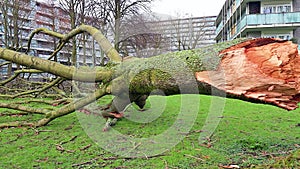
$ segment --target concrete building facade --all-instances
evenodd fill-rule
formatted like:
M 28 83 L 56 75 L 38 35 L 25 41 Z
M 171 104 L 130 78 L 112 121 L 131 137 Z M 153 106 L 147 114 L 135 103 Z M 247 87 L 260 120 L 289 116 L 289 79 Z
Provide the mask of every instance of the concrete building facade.
M 231 40 L 240 37 L 247 37 L 251 38 L 264 37 L 269 37 L 285 39 L 289 40 L 294 38 L 299 44 L 300 40 L 300 0 L 226 0 L 216 20 L 216 41 L 219 42 Z

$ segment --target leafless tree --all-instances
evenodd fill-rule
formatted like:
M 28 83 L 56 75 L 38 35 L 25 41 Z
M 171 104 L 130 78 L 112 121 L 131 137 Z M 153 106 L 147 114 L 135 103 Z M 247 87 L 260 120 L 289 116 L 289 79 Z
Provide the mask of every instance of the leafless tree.
M 152 21 L 155 20 L 155 16 L 135 15 L 130 18 L 126 20 L 122 27 L 123 34 L 120 41 L 121 43 L 120 49 L 120 53 L 124 53 L 124 56 L 147 57 L 161 54 L 169 50 L 166 46 L 168 42 L 168 38 L 166 38 L 164 32 L 159 29 L 153 29 L 153 24 L 158 23 Z
M 1 44 L 6 48 L 18 51 L 22 50 L 23 47 L 22 36 L 28 36 L 29 31 L 27 23 L 29 23 L 25 20 L 28 20 L 31 12 L 32 10 L 30 4 L 31 0 L 1 0 L 0 3 L 0 13 L 2 13 L 2 18 L 0 18 L 1 21 L 2 19 L 2 25 L 3 27 L 2 32 L 4 36 L 4 39 L 1 39 Z M 7 75 L 11 77 L 12 69 L 12 64 L 8 64 L 8 68 Z M 19 67 L 18 64 L 17 67 Z
M 101 6 L 108 12 L 108 23 L 111 24 L 112 29 L 114 33 L 114 45 L 117 51 L 119 51 L 120 43 L 120 35 L 122 34 L 121 27 L 124 22 L 124 19 L 133 15 L 138 14 L 142 11 L 150 11 L 149 5 L 153 0 L 101 0 L 97 3 Z
M 114 1 L 106 0 L 91 0 L 86 10 L 88 11 L 88 20 L 86 20 L 87 24 L 91 25 L 101 30 L 105 36 L 107 36 L 110 41 L 114 43 L 115 48 L 122 53 L 125 52 L 119 48 L 124 47 L 124 39 L 134 34 L 138 34 L 139 33 L 128 32 L 128 30 L 136 26 L 134 22 L 127 22 L 131 19 L 128 18 L 140 17 L 141 12 L 150 12 L 149 4 L 154 0 L 138 0 L 140 1 L 134 0 L 112 0 Z M 102 50 L 101 57 L 101 62 L 103 65 L 103 61 L 107 59 L 106 58 Z M 95 56 L 92 57 L 95 58 Z
M 174 44 L 175 47 L 178 51 L 192 49 L 199 47 L 201 47 L 201 41 L 205 40 L 207 38 L 206 35 L 210 30 L 208 30 L 209 25 L 207 24 L 211 23 L 204 17 L 198 18 L 188 17 L 190 18 L 182 19 L 174 19 L 171 21 L 172 27 L 172 33 L 171 38 L 173 38 L 175 43 Z M 177 18 L 181 18 L 182 17 L 179 13 L 177 17 Z
M 109 15 L 110 13 L 108 9 L 108 4 L 107 6 L 106 2 L 102 2 L 102 0 L 90 0 L 88 5 L 86 5 L 87 7 L 86 12 L 87 10 L 87 16 L 88 16 L 85 21 L 85 23 L 94 27 L 102 31 L 103 33 L 106 37 L 111 37 L 108 35 L 109 29 L 109 24 L 107 24 L 109 20 Z M 100 52 L 100 60 L 97 60 L 96 53 L 96 48 L 99 48 L 97 42 L 96 44 L 94 39 L 93 38 L 90 45 L 92 48 L 92 56 L 93 64 L 96 65 L 96 63 L 100 63 L 100 65 L 104 65 L 107 58 L 102 50 Z
M 59 0 L 59 4 L 62 9 L 67 13 L 68 13 L 70 21 L 71 27 L 71 29 L 75 29 L 78 25 L 83 24 L 85 21 L 86 13 L 85 8 L 86 10 L 86 6 L 89 2 L 90 1 L 82 0 Z M 72 65 L 75 65 L 77 61 L 77 46 L 76 39 L 75 36 L 72 40 L 72 52 L 71 59 Z M 83 34 L 83 38 L 86 37 Z M 83 39 L 83 43 L 85 40 Z

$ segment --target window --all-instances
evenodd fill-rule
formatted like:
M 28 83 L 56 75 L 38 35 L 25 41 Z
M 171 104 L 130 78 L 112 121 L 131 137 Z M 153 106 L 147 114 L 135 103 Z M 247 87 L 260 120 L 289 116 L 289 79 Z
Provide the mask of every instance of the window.
M 263 7 L 263 13 L 267 14 L 270 13 L 276 13 L 287 12 L 291 12 L 291 5 L 287 4 L 285 5 L 272 5 Z
M 286 40 L 290 40 L 291 39 L 291 35 L 289 34 L 280 34 L 276 35 L 266 35 L 263 37 L 268 38 L 278 38 Z
M 276 36 L 274 35 L 271 35 L 267 36 L 264 37 L 268 38 L 276 38 Z
M 268 13 L 276 13 L 276 7 L 268 6 L 266 7 L 264 7 L 263 12 L 267 14 Z
M 260 13 L 261 3 L 259 2 L 249 2 L 249 14 L 256 14 Z
M 233 1 L 231 7 L 231 14 L 233 14 L 233 13 L 236 9 L 236 5 L 235 1 Z

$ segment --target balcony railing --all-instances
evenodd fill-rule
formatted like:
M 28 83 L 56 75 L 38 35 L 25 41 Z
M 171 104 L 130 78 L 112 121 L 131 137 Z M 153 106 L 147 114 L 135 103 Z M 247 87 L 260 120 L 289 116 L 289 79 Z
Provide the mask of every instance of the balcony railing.
M 289 26 L 289 25 L 293 26 L 293 24 L 299 24 L 300 26 L 300 12 L 293 12 L 289 13 L 282 13 L 262 14 L 253 14 L 244 16 L 240 22 L 237 25 L 236 31 L 232 37 L 231 35 L 231 39 L 235 38 L 235 36 L 241 32 L 245 27 L 250 26 L 263 26 L 261 27 L 267 26 L 265 27 L 270 26 L 275 25 L 273 26 L 280 25 L 284 25 Z

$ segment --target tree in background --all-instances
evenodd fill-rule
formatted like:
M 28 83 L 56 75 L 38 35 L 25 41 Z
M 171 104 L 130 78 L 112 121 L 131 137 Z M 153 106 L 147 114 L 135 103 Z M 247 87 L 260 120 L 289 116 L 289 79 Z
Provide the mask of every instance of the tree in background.
M 185 19 L 173 19 L 171 22 L 173 31 L 175 32 L 171 35 L 173 35 L 171 38 L 175 39 L 174 47 L 179 51 L 183 50 L 194 49 L 201 46 L 200 42 L 206 39 L 206 34 L 209 30 L 208 31 L 207 27 L 209 23 L 206 19 L 205 16 L 203 19 L 199 19 L 195 20 L 194 18 L 190 17 Z M 180 14 L 177 14 L 178 18 L 182 18 Z
M 149 12 L 150 10 L 149 5 L 153 0 L 90 0 L 86 1 L 82 0 L 59 0 L 59 4 L 61 8 L 69 14 L 71 25 L 71 29 L 73 29 L 77 26 L 83 23 L 87 23 L 98 28 L 104 32 L 105 35 L 109 31 L 113 32 L 113 38 L 114 46 L 118 52 L 120 48 L 122 41 L 123 27 L 126 19 L 132 17 L 133 15 L 137 16 L 139 14 L 144 11 Z M 77 48 L 76 39 L 72 39 L 72 64 L 76 63 Z M 85 35 L 83 33 L 81 42 L 83 43 L 83 53 L 85 53 L 86 39 Z
M 150 11 L 149 4 L 155 0 L 101 0 L 101 4 L 107 5 L 107 11 L 109 11 L 109 22 L 112 26 L 114 31 L 114 46 L 117 51 L 121 50 L 120 49 L 120 39 L 122 32 L 121 28 L 124 23 L 124 19 L 133 15 L 137 15 L 143 11 Z
M 122 37 L 120 49 L 120 52 L 124 53 L 125 56 L 129 56 L 129 55 L 137 57 L 148 57 L 158 55 L 164 53 L 169 50 L 168 45 L 169 42 L 162 29 L 152 28 L 160 22 L 154 16 L 150 15 L 145 15 L 139 14 L 141 15 L 134 15 L 126 20 L 122 29 L 124 35 Z
M 85 10 L 86 9 L 88 4 L 89 4 L 89 1 L 83 0 L 59 0 L 59 5 L 69 16 L 71 27 L 71 29 L 74 29 L 79 25 L 84 23 L 87 16 L 87 14 Z M 76 37 L 72 38 L 72 48 L 71 61 L 72 65 L 75 65 L 77 61 L 77 48 Z M 83 42 L 85 41 L 85 37 L 86 36 L 82 35 Z
M 113 35 L 109 35 L 109 30 L 110 28 L 108 23 L 109 17 L 109 12 L 105 3 L 102 3 L 98 0 L 91 0 L 88 6 L 88 9 L 86 9 L 88 13 L 88 19 L 86 20 L 86 24 L 90 25 L 98 29 L 107 37 L 111 37 Z M 108 58 L 105 55 L 104 51 L 101 50 L 100 53 L 100 60 L 97 60 L 96 53 L 96 48 L 98 48 L 98 44 L 96 43 L 94 39 L 92 39 L 92 43 L 90 45 L 92 48 L 92 59 L 95 66 L 97 62 L 98 63 L 101 65 L 104 65 Z
M 1 1 L 0 2 L 0 13 L 2 13 L 2 18 L 0 18 L 2 25 L 3 29 L 2 30 L 4 37 L 4 39 L 1 39 L 1 42 L 5 48 L 11 49 L 17 51 L 19 51 L 23 49 L 22 35 L 23 36 L 28 36 L 29 30 L 25 28 L 28 27 L 28 22 L 25 20 L 28 20 L 31 12 L 32 11 L 32 7 L 30 5 L 31 0 L 3 0 Z M 8 65 L 7 75 L 11 77 L 12 71 L 12 65 L 10 62 Z M 17 67 L 19 67 L 18 64 Z

